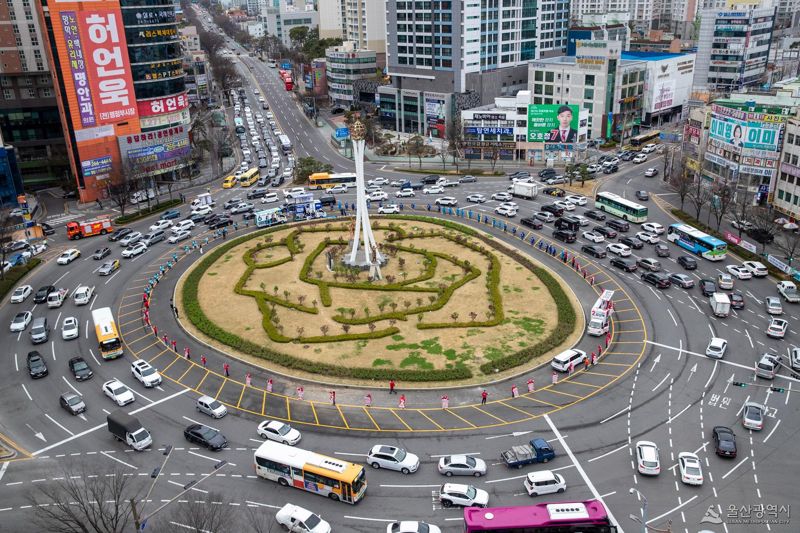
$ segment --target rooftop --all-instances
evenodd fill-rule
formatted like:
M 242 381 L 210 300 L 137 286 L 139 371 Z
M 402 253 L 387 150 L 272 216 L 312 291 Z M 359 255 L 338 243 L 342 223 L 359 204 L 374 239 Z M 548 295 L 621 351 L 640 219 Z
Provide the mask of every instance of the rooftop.
M 685 53 L 656 52 L 638 51 L 623 51 L 621 55 L 621 59 L 651 61 L 658 61 L 678 57 L 685 56 Z

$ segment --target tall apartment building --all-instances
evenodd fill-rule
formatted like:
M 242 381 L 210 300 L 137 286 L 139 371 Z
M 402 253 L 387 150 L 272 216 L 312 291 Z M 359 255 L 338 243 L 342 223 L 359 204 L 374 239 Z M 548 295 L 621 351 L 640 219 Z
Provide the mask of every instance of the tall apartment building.
M 19 166 L 27 186 L 56 182 L 69 175 L 69 165 L 63 131 L 50 70 L 45 51 L 45 45 L 35 5 L 28 0 L 8 0 L 0 5 L 0 92 L 0 132 L 5 142 L 15 147 L 19 158 Z
M 570 16 L 573 21 L 578 22 L 582 20 L 585 15 L 594 15 L 610 13 L 629 13 L 631 22 L 633 22 L 637 30 L 649 30 L 652 23 L 655 3 L 662 0 L 573 0 L 570 4 Z
M 263 12 L 262 19 L 265 24 L 264 29 L 266 35 L 274 35 L 287 47 L 291 46 L 290 33 L 291 29 L 302 26 L 312 29 L 318 27 L 319 21 L 319 16 L 318 12 L 311 9 L 296 10 L 293 6 L 286 6 L 281 3 L 281 7 L 268 7 Z
M 340 38 L 347 41 L 345 23 L 346 17 L 345 0 L 326 0 L 318 4 L 319 20 L 319 34 L 320 38 Z
M 735 3 L 730 8 L 718 9 L 706 9 L 701 14 L 694 82 L 694 89 L 698 95 L 720 93 L 728 93 L 764 83 L 773 31 L 775 7 L 740 7 Z M 770 5 L 772 0 L 766 0 Z
M 658 29 L 674 33 L 675 35 L 685 39 L 691 38 L 695 20 L 698 12 L 699 0 L 656 0 L 653 10 L 653 29 Z
M 319 29 L 321 38 L 341 38 L 346 42 L 354 42 L 356 48 L 362 50 L 371 50 L 375 52 L 379 68 L 385 66 L 386 38 L 386 7 L 385 0 L 327 0 L 319 4 Z

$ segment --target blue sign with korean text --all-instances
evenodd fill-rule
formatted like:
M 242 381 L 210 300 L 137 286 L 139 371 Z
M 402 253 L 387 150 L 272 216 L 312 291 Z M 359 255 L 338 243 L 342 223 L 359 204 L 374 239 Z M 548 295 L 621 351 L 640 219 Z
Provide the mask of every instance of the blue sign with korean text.
M 344 139 L 348 137 L 349 135 L 349 128 L 345 127 L 341 128 L 337 128 L 335 132 L 335 137 L 338 139 Z
M 465 133 L 471 134 L 486 135 L 513 135 L 513 127 L 466 127 L 464 129 Z

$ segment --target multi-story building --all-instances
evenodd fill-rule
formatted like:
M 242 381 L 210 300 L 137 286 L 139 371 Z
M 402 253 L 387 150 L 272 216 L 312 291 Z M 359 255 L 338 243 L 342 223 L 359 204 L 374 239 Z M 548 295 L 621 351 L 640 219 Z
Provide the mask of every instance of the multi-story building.
M 188 101 L 192 104 L 197 103 L 204 103 L 208 101 L 210 94 L 209 72 L 208 59 L 205 51 L 196 51 L 184 53 L 183 62 L 183 68 L 186 75 L 186 85 Z
M 691 95 L 694 70 L 695 54 L 679 53 L 637 52 L 622 52 L 622 59 L 644 61 L 646 66 L 646 73 L 643 108 L 643 124 L 656 127 L 680 117 L 685 106 Z
M 5 208 L 18 205 L 18 197 L 24 192 L 21 174 L 19 169 L 17 153 L 14 147 L 10 145 L 6 145 L 0 133 L 0 204 Z
M 786 28 L 796 26 L 800 15 L 797 10 L 800 9 L 800 1 L 796 0 L 775 0 L 776 12 L 776 26 Z
M 262 20 L 265 24 L 264 29 L 265 33 L 269 35 L 274 35 L 287 47 L 291 46 L 290 32 L 292 28 L 303 26 L 310 29 L 317 28 L 319 23 L 319 16 L 318 12 L 311 9 L 300 10 L 293 7 L 282 4 L 280 7 L 268 6 L 262 13 Z
M 345 40 L 355 42 L 358 49 L 375 51 L 378 66 L 385 67 L 386 41 L 386 0 L 343 0 L 345 15 L 344 13 Z
M 359 49 L 356 43 L 351 41 L 345 41 L 342 46 L 329 48 L 326 51 L 326 71 L 328 95 L 333 104 L 347 106 L 354 104 L 353 82 L 358 79 L 375 78 L 377 70 L 376 51 Z
M 638 31 L 646 31 L 650 29 L 653 18 L 655 0 L 573 0 L 570 4 L 571 19 L 577 22 L 583 20 L 586 15 L 601 15 L 609 13 L 626 13 L 630 14 L 630 20 Z
M 574 25 L 569 28 L 566 55 L 576 55 L 576 40 L 582 40 L 611 41 L 618 41 L 622 42 L 622 50 L 628 50 L 631 39 L 631 35 L 630 28 L 626 20 L 618 21 L 614 20 L 607 23 L 597 24 L 591 24 L 583 23 L 579 25 Z
M 345 0 L 326 0 L 318 4 L 319 18 L 319 34 L 320 38 L 340 38 L 347 41 L 347 31 L 345 26 L 346 14 L 346 5 Z
M 182 45 L 185 52 L 191 52 L 200 51 L 201 47 L 198 34 L 197 29 L 194 25 L 188 25 L 180 28 L 180 32 Z
M 671 32 L 677 36 L 684 39 L 688 39 L 693 38 L 691 34 L 698 10 L 699 5 L 697 0 L 655 0 L 653 11 L 653 28 Z
M 56 182 L 69 177 L 69 162 L 52 77 L 45 50 L 46 44 L 36 12 L 36 5 L 27 0 L 8 0 L 0 9 L 0 52 L 0 92 L 0 132 L 5 141 L 16 148 L 23 177 L 28 187 Z
M 702 12 L 699 32 L 694 82 L 694 89 L 697 94 L 710 96 L 738 91 L 744 88 L 764 84 L 772 38 L 775 11 L 774 7 L 759 8 L 740 7 L 735 3 L 732 7 L 723 9 L 707 9 Z
M 785 128 L 783 147 L 773 201 L 773 206 L 779 211 L 789 216 L 795 220 L 800 220 L 800 119 L 794 117 L 787 120 Z
M 622 58 L 622 43 L 618 41 L 578 41 L 576 43 L 576 55 L 550 58 L 532 62 L 529 67 L 528 84 L 535 105 L 544 104 L 555 105 L 570 104 L 588 110 L 587 123 L 590 138 L 613 138 L 619 141 L 638 134 L 644 105 L 645 82 L 647 73 L 646 60 Z

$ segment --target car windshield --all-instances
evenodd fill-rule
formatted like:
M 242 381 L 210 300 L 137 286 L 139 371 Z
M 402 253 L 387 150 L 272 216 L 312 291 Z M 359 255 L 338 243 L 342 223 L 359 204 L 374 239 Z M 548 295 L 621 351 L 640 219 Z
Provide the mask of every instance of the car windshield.
M 14 294 L 15 296 L 24 294 L 25 290 L 26 289 L 21 288 L 17 288 L 14 292 Z
M 657 467 L 658 465 L 658 463 L 653 461 L 643 461 L 642 463 L 645 467 L 652 468 Z
M 148 376 L 156 373 L 155 369 L 152 367 L 148 367 L 141 369 L 142 376 Z
M 467 456 L 465 461 L 467 466 L 471 468 L 473 468 L 475 467 L 477 463 L 475 459 L 473 457 Z
M 76 371 L 80 371 L 88 369 L 88 365 L 83 361 L 79 361 L 74 364 L 74 370 Z
M 401 449 L 397 449 L 395 454 L 395 458 L 396 458 L 398 462 L 401 462 L 406 458 L 407 454 L 405 450 Z
M 121 385 L 115 386 L 116 385 L 111 385 L 111 390 L 114 395 L 119 395 L 123 394 L 127 392 L 127 388 L 125 386 L 120 384 Z
M 277 433 L 282 436 L 285 436 L 291 429 L 291 427 L 287 425 L 282 425 L 277 429 Z
M 218 433 L 214 430 L 208 427 L 201 427 L 198 431 L 199 435 L 206 440 L 210 440 L 214 438 L 217 434 Z
M 476 490 L 473 486 L 469 486 L 466 491 L 466 494 L 467 498 L 471 499 L 471 500 L 475 498 L 477 494 Z
M 24 313 L 20 313 L 15 316 L 14 321 L 15 323 L 20 322 L 24 322 L 26 316 Z
M 215 410 L 219 409 L 221 406 L 220 402 L 219 402 L 215 400 L 209 404 L 210 409 Z
M 140 442 L 145 440 L 150 436 L 146 429 L 142 428 L 141 428 L 136 432 L 131 435 L 131 436 L 134 442 Z
M 71 406 L 79 405 L 82 401 L 80 397 L 78 396 L 72 395 L 74 396 L 71 396 L 66 399 L 67 403 Z
M 694 476 L 699 476 L 701 475 L 701 471 L 698 467 L 694 466 L 687 466 L 689 465 L 685 466 L 685 470 L 686 474 Z

